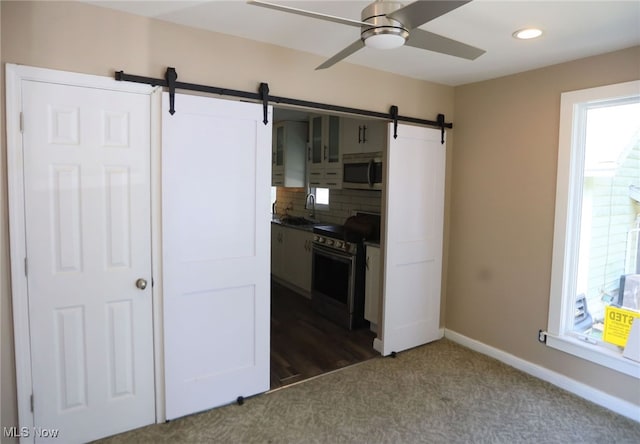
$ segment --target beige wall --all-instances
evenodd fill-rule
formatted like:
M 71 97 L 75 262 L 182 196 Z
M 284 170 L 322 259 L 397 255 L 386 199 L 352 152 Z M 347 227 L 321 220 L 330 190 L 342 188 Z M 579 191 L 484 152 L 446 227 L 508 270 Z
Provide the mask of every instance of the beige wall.
M 547 327 L 554 216 L 560 96 L 562 92 L 640 79 L 640 46 L 629 49 L 497 79 L 456 87 L 453 163 L 450 215 L 450 232 L 446 327 L 481 342 L 570 377 L 640 406 L 638 380 L 612 372 L 537 343 L 537 331 Z
M 259 83 L 265 81 L 269 83 L 271 94 L 385 112 L 395 103 L 403 115 L 434 120 L 438 113 L 444 113 L 450 122 L 453 118 L 454 88 L 405 78 L 344 63 L 323 71 L 313 70 L 324 58 L 282 48 L 128 15 L 80 3 L 36 2 L 17 2 L 1 1 L 0 5 L 2 24 L 1 52 L 2 70 L 0 91 L 4 92 L 4 63 L 15 63 L 112 77 L 115 70 L 123 70 L 128 73 L 161 78 L 167 66 L 175 66 L 181 81 L 206 84 L 239 90 L 256 91 Z M 0 271 L 1 337 L 2 425 L 16 425 L 15 400 L 15 383 L 10 306 L 6 178 L 6 138 L 3 118 L 1 125 L 0 188 Z

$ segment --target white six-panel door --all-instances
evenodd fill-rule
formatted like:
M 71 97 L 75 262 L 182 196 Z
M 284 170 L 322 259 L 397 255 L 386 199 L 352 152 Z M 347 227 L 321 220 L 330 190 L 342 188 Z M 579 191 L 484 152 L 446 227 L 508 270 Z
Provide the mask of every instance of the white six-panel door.
M 150 95 L 22 80 L 24 184 L 28 286 L 34 416 L 35 426 L 60 430 L 56 442 L 84 442 L 151 423 L 155 421 L 151 276 L 150 213 Z M 138 278 L 149 282 L 144 290 L 135 286 Z
M 270 188 L 271 123 L 264 125 L 261 105 L 176 94 L 176 114 L 168 114 L 168 96 L 165 92 L 163 96 L 162 127 L 162 201 L 166 417 L 171 419 L 231 402 L 269 389 L 270 271 Z
M 442 337 L 439 326 L 440 310 L 444 205 L 444 189 L 446 150 L 441 141 L 441 130 L 407 125 L 398 125 L 398 139 L 392 138 L 393 130 L 390 123 L 385 199 L 386 213 L 385 225 L 384 276 L 382 315 L 382 344 L 376 347 L 384 355 L 418 346 Z

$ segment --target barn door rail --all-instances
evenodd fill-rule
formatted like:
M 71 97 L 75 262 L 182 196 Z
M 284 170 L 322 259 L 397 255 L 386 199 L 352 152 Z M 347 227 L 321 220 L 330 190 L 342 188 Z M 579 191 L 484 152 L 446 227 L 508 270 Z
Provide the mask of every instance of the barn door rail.
M 147 77 L 129 74 L 122 71 L 115 71 L 115 80 L 146 84 L 168 88 L 169 92 L 170 106 L 169 113 L 173 115 L 176 111 L 175 106 L 175 90 L 179 89 L 228 96 L 255 101 L 263 104 L 264 112 L 264 123 L 267 124 L 267 108 L 269 103 L 283 104 L 321 110 L 378 118 L 394 122 L 394 138 L 397 138 L 397 126 L 399 121 L 437 128 L 441 129 L 442 135 L 441 143 L 444 143 L 445 128 L 453 128 L 453 123 L 445 121 L 445 114 L 438 114 L 436 121 L 403 116 L 399 115 L 397 106 L 391 106 L 389 113 L 385 113 L 322 103 L 270 95 L 268 83 L 261 83 L 258 92 L 249 92 L 198 84 L 177 81 L 178 76 L 174 67 L 168 67 L 164 79 Z

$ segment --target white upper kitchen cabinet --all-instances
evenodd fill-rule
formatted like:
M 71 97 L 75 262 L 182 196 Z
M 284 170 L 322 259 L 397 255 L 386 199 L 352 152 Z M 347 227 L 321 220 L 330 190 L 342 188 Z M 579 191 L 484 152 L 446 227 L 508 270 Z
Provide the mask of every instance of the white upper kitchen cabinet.
M 340 143 L 340 118 L 336 116 L 326 116 L 314 116 L 310 117 L 309 134 L 310 144 L 308 157 L 309 163 L 309 185 L 312 187 L 334 188 L 341 188 L 342 184 L 342 169 Z
M 381 120 L 342 118 L 340 120 L 340 148 L 341 154 L 355 154 L 375 152 L 384 152 L 386 148 L 387 124 Z
M 307 143 L 308 127 L 307 122 L 286 121 L 274 124 L 272 144 L 272 186 L 289 187 L 301 187 L 305 186 L 305 173 L 306 163 L 305 156 Z

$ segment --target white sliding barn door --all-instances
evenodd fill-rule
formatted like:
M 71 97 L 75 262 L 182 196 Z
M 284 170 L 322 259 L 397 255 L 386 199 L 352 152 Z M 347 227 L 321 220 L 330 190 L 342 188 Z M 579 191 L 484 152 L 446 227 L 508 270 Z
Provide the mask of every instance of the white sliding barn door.
M 22 80 L 25 227 L 33 399 L 34 430 L 29 430 L 30 438 L 41 441 L 37 430 L 59 429 L 56 442 L 85 442 L 152 423 L 155 419 L 153 346 L 151 285 L 139 289 L 135 282 L 141 279 L 151 282 L 150 203 L 150 95 Z
M 385 275 L 383 297 L 382 332 L 382 354 L 387 355 L 430 342 L 441 337 L 439 326 L 443 236 L 444 190 L 446 150 L 441 141 L 441 130 L 398 124 L 398 139 L 392 138 L 393 128 L 389 128 L 389 151 L 387 155 L 385 241 L 384 255 Z
M 270 317 L 270 183 L 271 123 L 264 126 L 262 105 L 176 94 L 176 114 L 168 114 L 168 93 L 163 96 L 162 174 L 164 333 L 165 352 L 166 416 L 171 419 L 219 406 L 269 389 Z

